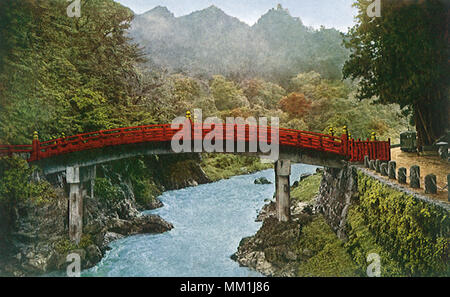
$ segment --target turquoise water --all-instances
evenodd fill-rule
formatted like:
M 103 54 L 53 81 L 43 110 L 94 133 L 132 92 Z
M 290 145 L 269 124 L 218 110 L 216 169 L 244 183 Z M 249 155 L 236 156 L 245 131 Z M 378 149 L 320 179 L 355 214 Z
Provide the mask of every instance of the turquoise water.
M 82 272 L 82 276 L 160 276 L 181 277 L 186 276 L 197 277 L 231 277 L 262 276 L 257 272 L 241 266 L 229 258 L 236 251 L 241 239 L 255 234 L 262 224 L 254 221 L 259 211 L 265 203 L 264 199 L 271 199 L 274 193 L 274 185 L 257 185 L 253 183 L 256 178 L 264 177 L 274 182 L 274 170 L 266 170 L 249 175 L 239 176 L 213 183 L 174 191 L 165 192 L 160 198 L 164 205 L 161 209 L 143 212 L 149 214 L 157 214 L 174 225 L 174 229 L 164 234 L 131 236 L 114 242 L 110 244 L 111 249 L 97 266 Z M 291 178 L 292 182 L 298 179 L 301 173 L 313 173 L 317 167 L 306 165 L 293 165 Z

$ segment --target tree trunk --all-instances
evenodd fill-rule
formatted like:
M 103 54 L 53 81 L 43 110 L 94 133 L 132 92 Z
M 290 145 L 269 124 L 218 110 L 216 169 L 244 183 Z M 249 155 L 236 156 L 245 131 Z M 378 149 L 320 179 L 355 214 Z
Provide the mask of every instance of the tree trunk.
M 449 128 L 449 120 L 450 106 L 448 98 L 439 94 L 436 94 L 439 99 L 429 99 L 415 104 L 414 109 L 414 117 L 417 134 L 417 141 L 418 151 L 422 151 L 422 146 L 427 145 L 432 145 L 435 141 L 446 133 Z

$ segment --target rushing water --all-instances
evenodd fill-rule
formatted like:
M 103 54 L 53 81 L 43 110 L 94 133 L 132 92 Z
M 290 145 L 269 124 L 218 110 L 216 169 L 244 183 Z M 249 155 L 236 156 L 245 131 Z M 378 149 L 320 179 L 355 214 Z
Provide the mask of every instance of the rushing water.
M 213 183 L 174 191 L 165 192 L 160 198 L 164 205 L 161 209 L 143 212 L 149 214 L 157 214 L 174 225 L 174 229 L 164 234 L 131 236 L 114 242 L 110 244 L 111 249 L 97 266 L 83 272 L 81 276 L 210 276 L 214 277 L 231 276 L 262 276 L 258 273 L 240 265 L 229 258 L 235 252 L 242 238 L 255 234 L 262 224 L 254 220 L 267 199 L 271 199 L 274 192 L 274 185 L 254 185 L 254 179 L 264 177 L 274 182 L 274 170 L 267 170 L 248 175 L 239 176 Z M 313 173 L 317 167 L 306 165 L 293 165 L 291 179 L 297 181 L 301 173 Z

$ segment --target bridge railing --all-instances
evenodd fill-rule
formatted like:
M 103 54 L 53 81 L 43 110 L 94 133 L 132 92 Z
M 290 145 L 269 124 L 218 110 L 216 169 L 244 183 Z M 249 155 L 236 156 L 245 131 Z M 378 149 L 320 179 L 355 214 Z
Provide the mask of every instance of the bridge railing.
M 7 156 L 11 157 L 14 154 L 18 154 L 27 153 L 31 154 L 32 150 L 32 145 L 0 145 L 0 156 Z
M 345 134 L 339 137 L 313 132 L 280 128 L 276 130 L 269 126 L 262 126 L 227 124 L 193 124 L 189 137 L 194 140 L 211 140 L 215 136 L 213 131 L 218 132 L 217 128 L 223 128 L 219 129 L 223 141 L 231 140 L 237 142 L 265 141 L 269 144 L 277 143 L 281 146 L 309 149 L 343 156 L 351 162 L 362 162 L 366 154 L 372 159 L 378 159 L 384 161 L 390 160 L 390 141 L 365 141 L 349 139 Z M 29 161 L 34 161 L 58 155 L 110 146 L 151 142 L 169 142 L 184 127 L 172 128 L 170 124 L 163 125 L 150 125 L 112 129 L 80 134 L 41 142 L 37 138 L 37 134 L 31 145 L 0 145 L 0 156 L 6 155 L 10 156 L 19 153 L 30 153 Z M 272 131 L 276 137 L 272 140 Z
M 111 146 L 126 144 L 130 144 L 155 141 L 158 142 L 170 141 L 175 133 L 181 129 L 171 129 L 169 125 L 149 125 L 147 126 L 131 127 L 99 131 L 90 133 L 86 133 L 68 137 L 51 140 L 40 143 L 38 155 L 38 159 L 48 158 L 57 155 Z
M 366 141 L 356 140 L 350 139 L 349 144 L 350 162 L 364 162 L 364 156 L 369 156 L 369 159 L 372 160 L 391 161 L 390 139 L 387 141 L 370 141 L 368 138 Z

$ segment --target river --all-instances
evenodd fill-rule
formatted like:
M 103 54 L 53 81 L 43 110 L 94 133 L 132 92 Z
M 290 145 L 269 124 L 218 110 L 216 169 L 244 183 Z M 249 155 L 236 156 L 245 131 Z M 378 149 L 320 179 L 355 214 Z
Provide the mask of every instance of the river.
M 164 204 L 162 208 L 150 211 L 145 211 L 144 214 L 157 214 L 174 225 L 174 229 L 163 234 L 130 236 L 111 243 L 111 248 L 97 266 L 82 272 L 82 276 L 150 276 L 160 277 L 164 276 L 177 277 L 235 277 L 262 276 L 257 272 L 241 266 L 229 257 L 236 251 L 241 239 L 256 233 L 261 226 L 261 222 L 255 222 L 258 213 L 264 204 L 266 199 L 271 199 L 274 192 L 274 185 L 254 185 L 254 179 L 264 177 L 274 182 L 274 171 L 270 169 L 252 174 L 234 177 L 213 183 L 167 192 L 159 197 Z M 298 180 L 301 173 L 314 173 L 317 167 L 297 164 L 292 166 L 291 182 Z

